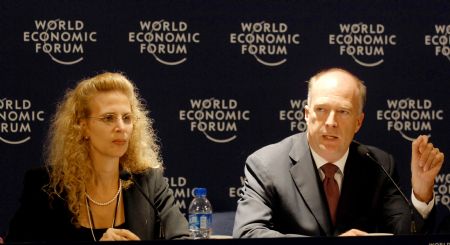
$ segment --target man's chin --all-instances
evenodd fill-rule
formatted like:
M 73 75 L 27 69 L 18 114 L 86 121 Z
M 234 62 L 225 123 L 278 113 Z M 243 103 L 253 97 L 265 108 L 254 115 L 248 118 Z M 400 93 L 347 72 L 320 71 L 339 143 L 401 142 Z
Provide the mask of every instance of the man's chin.
M 327 160 L 331 159 L 335 159 L 336 157 L 340 157 L 342 154 L 340 150 L 340 145 L 338 144 L 331 144 L 333 145 L 327 144 L 321 144 L 320 147 L 320 155 L 325 158 L 329 158 Z
M 329 140 L 331 141 L 322 142 L 320 145 L 321 150 L 326 151 L 331 153 L 339 150 L 340 146 L 342 146 L 343 143 L 341 141 L 337 140 Z

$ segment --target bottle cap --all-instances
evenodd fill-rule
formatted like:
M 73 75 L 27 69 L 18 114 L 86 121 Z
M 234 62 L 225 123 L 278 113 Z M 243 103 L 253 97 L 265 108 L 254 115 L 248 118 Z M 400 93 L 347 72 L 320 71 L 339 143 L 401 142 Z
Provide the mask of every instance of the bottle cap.
M 207 193 L 207 189 L 206 188 L 198 187 L 194 189 L 194 196 L 199 197 L 205 197 Z

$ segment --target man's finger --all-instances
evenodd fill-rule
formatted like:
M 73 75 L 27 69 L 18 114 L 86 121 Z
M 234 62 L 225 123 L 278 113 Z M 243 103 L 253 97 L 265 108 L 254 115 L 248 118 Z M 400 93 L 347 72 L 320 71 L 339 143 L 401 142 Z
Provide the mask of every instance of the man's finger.
M 426 135 L 421 135 L 418 137 L 412 142 L 411 147 L 412 159 L 413 161 L 418 160 L 418 159 L 423 152 L 425 146 L 428 140 Z
M 340 236 L 363 236 L 368 234 L 369 233 L 356 229 L 353 229 L 349 230 L 339 235 Z
M 436 156 L 438 152 L 438 150 L 431 144 L 433 143 L 428 143 L 427 146 L 427 150 L 426 148 L 424 155 L 423 153 L 421 159 L 423 163 L 422 169 L 423 167 L 423 171 L 428 171 L 431 167 L 432 163 Z
M 431 164 L 430 169 L 437 169 L 437 173 L 440 170 L 443 164 L 444 160 L 444 154 L 441 152 L 436 147 L 437 152 Z
M 419 167 L 423 168 L 421 169 L 425 171 L 426 171 L 425 168 L 426 163 L 429 158 L 430 152 L 432 151 L 433 147 L 434 146 L 430 143 L 426 143 L 428 144 L 423 144 L 423 150 L 421 154 L 417 160 L 419 161 Z

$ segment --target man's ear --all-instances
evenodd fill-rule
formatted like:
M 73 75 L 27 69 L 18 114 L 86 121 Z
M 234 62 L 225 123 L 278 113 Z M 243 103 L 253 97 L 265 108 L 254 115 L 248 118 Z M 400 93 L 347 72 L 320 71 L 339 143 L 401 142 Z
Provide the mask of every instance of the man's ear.
M 307 105 L 305 105 L 304 110 L 304 117 L 305 121 L 307 121 L 309 117 L 309 106 Z
M 365 115 L 363 112 L 358 116 L 358 117 L 356 121 L 357 126 L 356 124 L 355 134 L 357 132 L 358 132 L 362 125 Z

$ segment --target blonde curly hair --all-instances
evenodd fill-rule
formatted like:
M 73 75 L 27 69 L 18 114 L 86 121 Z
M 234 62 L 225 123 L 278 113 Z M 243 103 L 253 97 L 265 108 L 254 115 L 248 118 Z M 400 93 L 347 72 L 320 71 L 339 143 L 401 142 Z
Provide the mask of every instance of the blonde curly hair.
M 58 104 L 56 112 L 52 118 L 45 151 L 46 163 L 49 173 L 50 181 L 46 189 L 52 199 L 56 196 L 65 200 L 69 210 L 73 215 L 72 223 L 77 226 L 81 207 L 85 198 L 85 185 L 93 176 L 93 169 L 89 155 L 89 141 L 84 140 L 80 120 L 90 116 L 89 102 L 98 92 L 115 91 L 121 92 L 127 96 L 130 102 L 132 114 L 137 118 L 134 122 L 127 152 L 119 160 L 120 168 L 133 173 L 140 173 L 153 168 L 162 168 L 162 162 L 155 132 L 152 127 L 152 122 L 134 84 L 121 73 L 106 72 L 79 82 L 74 89 L 68 89 L 62 101 Z M 131 185 L 129 181 L 125 184 L 125 188 Z

